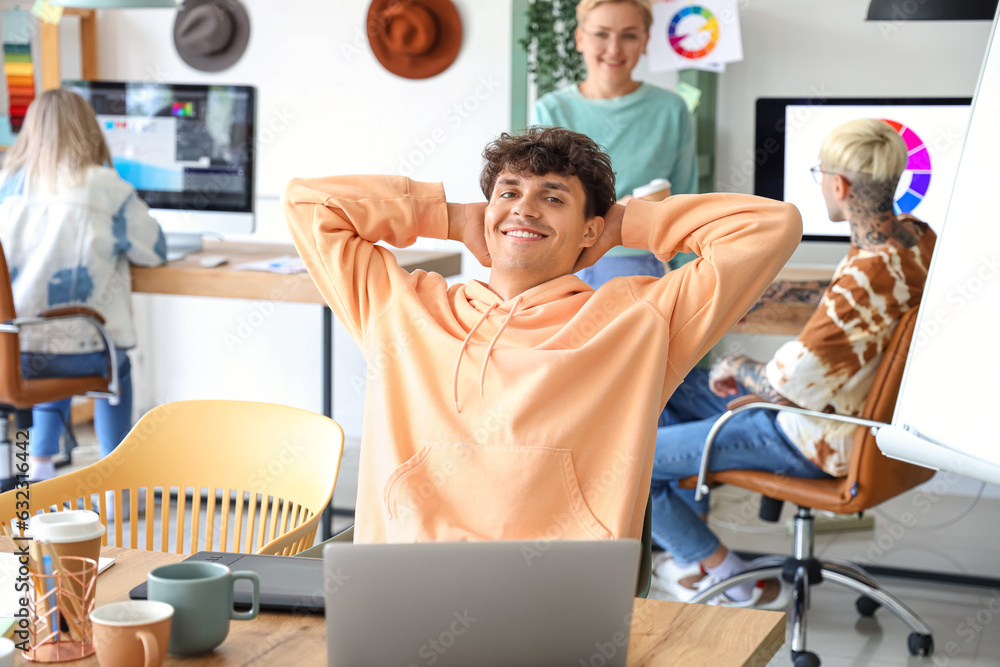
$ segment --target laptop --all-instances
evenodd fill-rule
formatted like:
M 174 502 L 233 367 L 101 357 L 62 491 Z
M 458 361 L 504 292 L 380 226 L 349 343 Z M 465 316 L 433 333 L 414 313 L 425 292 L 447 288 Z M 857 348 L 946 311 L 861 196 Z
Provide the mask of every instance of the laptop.
M 197 561 L 218 563 L 227 566 L 233 571 L 252 571 L 258 574 L 260 581 L 260 608 L 264 610 L 322 614 L 324 606 L 323 585 L 323 561 L 318 558 L 297 558 L 280 556 L 203 551 L 190 555 L 184 562 Z M 252 583 L 246 580 L 237 580 L 234 589 L 234 606 L 238 609 L 250 609 L 252 605 Z M 144 582 L 131 590 L 128 596 L 132 599 L 147 599 L 147 586 Z
M 641 549 L 639 541 L 626 539 L 613 541 L 520 541 L 396 544 L 330 543 L 323 550 L 328 665 L 332 667 L 382 666 L 489 667 L 573 667 L 593 665 L 624 667 Z

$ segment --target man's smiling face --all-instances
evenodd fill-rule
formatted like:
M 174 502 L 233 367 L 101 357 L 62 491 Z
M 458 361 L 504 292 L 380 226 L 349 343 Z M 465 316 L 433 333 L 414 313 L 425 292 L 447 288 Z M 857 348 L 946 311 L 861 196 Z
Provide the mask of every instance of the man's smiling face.
M 502 171 L 497 178 L 485 215 L 485 237 L 490 253 L 493 271 L 523 272 L 537 279 L 537 284 L 572 272 L 582 250 L 592 245 L 600 235 L 603 219 L 599 217 L 585 218 L 586 194 L 577 176 L 562 176 L 552 173 L 540 176 Z

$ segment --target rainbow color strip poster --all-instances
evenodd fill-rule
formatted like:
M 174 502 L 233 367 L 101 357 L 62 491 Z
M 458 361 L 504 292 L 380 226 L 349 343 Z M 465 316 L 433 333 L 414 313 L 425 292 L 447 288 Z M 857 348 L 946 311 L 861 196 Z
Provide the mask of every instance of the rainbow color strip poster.
M 35 96 L 34 66 L 32 61 L 30 40 L 34 30 L 32 15 L 27 10 L 13 9 L 0 12 L 4 62 L 4 72 L 6 77 L 9 105 L 9 118 L 12 132 L 19 132 L 28 108 Z

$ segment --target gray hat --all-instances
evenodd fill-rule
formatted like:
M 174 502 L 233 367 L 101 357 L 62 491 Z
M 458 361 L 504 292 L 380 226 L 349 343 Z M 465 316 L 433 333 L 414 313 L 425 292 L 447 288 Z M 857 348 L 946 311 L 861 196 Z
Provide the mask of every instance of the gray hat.
M 242 55 L 249 41 L 250 23 L 246 10 L 239 0 L 184 0 L 177 13 L 174 25 L 174 44 L 179 55 L 187 64 L 198 70 L 212 72 L 223 70 L 234 64 Z

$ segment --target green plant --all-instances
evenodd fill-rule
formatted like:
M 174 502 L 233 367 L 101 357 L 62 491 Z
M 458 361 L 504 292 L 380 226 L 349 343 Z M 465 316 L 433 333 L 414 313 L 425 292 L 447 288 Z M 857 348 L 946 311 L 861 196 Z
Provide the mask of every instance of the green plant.
M 527 37 L 519 41 L 528 54 L 528 70 L 534 79 L 539 97 L 559 87 L 581 81 L 585 74 L 585 67 L 581 55 L 576 51 L 574 32 L 577 24 L 575 12 L 576 0 L 532 0 L 527 9 L 528 22 Z

